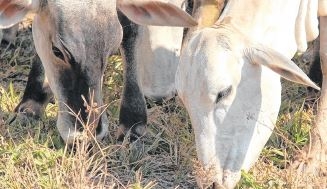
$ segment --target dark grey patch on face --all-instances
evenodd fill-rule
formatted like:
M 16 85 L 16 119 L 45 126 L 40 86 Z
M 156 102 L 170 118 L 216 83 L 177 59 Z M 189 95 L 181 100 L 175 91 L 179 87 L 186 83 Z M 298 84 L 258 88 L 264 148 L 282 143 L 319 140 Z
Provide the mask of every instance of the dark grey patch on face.
M 221 35 L 217 35 L 216 40 L 217 40 L 219 45 L 223 48 L 227 50 L 231 51 L 230 40 L 227 36 Z
M 256 117 L 254 113 L 247 112 L 246 116 L 247 120 L 255 120 L 255 116 Z
M 80 112 L 83 122 L 86 122 L 87 115 L 85 105 L 84 107 L 83 102 L 81 96 L 82 94 L 88 102 L 89 101 L 88 96 L 88 78 L 86 77 L 86 73 L 81 70 L 81 66 L 77 63 L 72 55 L 71 56 L 70 54 L 71 58 L 69 62 L 71 66 L 67 67 L 62 67 L 62 69 L 60 69 L 60 76 L 59 80 L 62 88 L 62 92 L 66 99 L 66 104 L 76 113 Z M 77 118 L 71 117 L 71 121 L 73 122 Z M 79 123 L 77 128 L 82 129 L 81 125 Z

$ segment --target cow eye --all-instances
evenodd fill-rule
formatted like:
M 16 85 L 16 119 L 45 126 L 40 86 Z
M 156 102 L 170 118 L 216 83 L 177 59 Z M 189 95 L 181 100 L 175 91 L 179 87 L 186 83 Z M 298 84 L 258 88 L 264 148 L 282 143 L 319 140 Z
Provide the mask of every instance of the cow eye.
M 230 86 L 225 89 L 219 92 L 218 94 L 215 102 L 217 103 L 221 101 L 223 99 L 230 95 L 232 91 L 232 86 Z
M 53 45 L 52 46 L 52 51 L 56 57 L 57 57 L 62 60 L 64 60 L 65 59 L 64 55 L 60 49 Z

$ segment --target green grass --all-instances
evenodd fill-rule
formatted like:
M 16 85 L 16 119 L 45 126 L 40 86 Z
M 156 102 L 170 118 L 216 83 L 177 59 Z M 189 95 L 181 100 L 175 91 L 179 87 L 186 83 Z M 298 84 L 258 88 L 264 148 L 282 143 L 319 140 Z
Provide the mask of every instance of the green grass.
M 165 104 L 161 106 L 154 106 L 149 115 L 149 131 L 144 141 L 132 145 L 125 141 L 121 144 L 115 140 L 115 131 L 118 126 L 119 96 L 110 98 L 114 101 L 108 104 L 107 114 L 111 115 L 110 120 L 111 129 L 110 137 L 100 143 L 93 141 L 94 147 L 90 152 L 85 150 L 87 144 L 82 144 L 80 148 L 73 151 L 63 143 L 55 127 L 56 113 L 57 109 L 56 105 L 49 104 L 46 110 L 46 114 L 42 119 L 37 121 L 16 117 L 15 121 L 11 121 L 14 117 L 13 109 L 18 102 L 22 94 L 14 90 L 15 86 L 11 83 L 7 88 L 0 87 L 1 94 L 0 105 L 2 119 L 0 133 L 2 143 L 0 145 L 0 167 L 1 173 L 0 188 L 108 188 L 114 187 L 123 188 L 154 188 L 177 187 L 188 188 L 195 185 L 192 175 L 188 174 L 192 172 L 192 167 L 190 154 L 194 155 L 193 136 L 188 127 L 183 127 L 190 124 L 185 119 L 186 114 L 185 110 L 173 104 Z M 121 92 L 122 78 L 121 70 L 114 83 L 106 81 L 108 94 L 116 95 Z M 167 114 L 163 113 L 168 108 L 173 111 Z M 182 137 L 176 137 L 177 133 Z M 111 86 L 115 84 L 121 86 Z

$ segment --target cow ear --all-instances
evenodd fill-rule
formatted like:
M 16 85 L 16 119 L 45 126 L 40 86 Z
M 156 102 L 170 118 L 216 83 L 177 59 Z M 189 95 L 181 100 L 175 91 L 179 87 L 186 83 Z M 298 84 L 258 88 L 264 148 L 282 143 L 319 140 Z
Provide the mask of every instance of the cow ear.
M 263 65 L 269 68 L 273 71 L 277 73 L 282 77 L 293 82 L 309 86 L 315 89 L 320 90 L 320 88 L 313 82 L 310 79 L 296 64 L 280 53 L 272 49 L 259 46 L 261 47 L 253 47 L 245 49 L 244 52 L 245 57 L 252 63 L 257 64 Z
M 121 12 L 123 12 L 129 19 L 138 24 L 143 25 L 148 25 L 169 26 L 192 27 L 197 25 L 197 23 L 191 16 L 181 9 L 174 5 L 170 3 L 162 2 L 158 1 L 142 0 L 117 0 L 117 6 Z
M 29 11 L 37 10 L 39 6 L 39 1 L 41 0 L 0 0 L 0 29 L 3 28 L 8 28 L 16 24 L 22 20 Z

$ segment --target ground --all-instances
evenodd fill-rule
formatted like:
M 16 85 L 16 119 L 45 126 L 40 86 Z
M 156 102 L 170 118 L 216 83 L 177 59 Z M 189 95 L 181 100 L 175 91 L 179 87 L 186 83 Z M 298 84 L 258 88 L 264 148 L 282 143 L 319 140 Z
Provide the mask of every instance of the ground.
M 57 108 L 56 104 L 49 104 L 43 118 L 37 121 L 27 120 L 14 114 L 13 110 L 21 98 L 27 79 L 29 69 L 35 55 L 31 34 L 31 20 L 27 19 L 20 27 L 19 35 L 13 45 L 2 44 L 0 50 L 0 188 L 141 188 L 196 188 L 195 176 L 198 172 L 193 135 L 189 118 L 186 111 L 178 98 L 165 102 L 160 107 L 151 102 L 148 111 L 149 119 L 147 135 L 141 141 L 131 144 L 127 141 L 120 143 L 116 141 L 115 135 L 118 125 L 119 106 L 122 88 L 122 64 L 119 56 L 114 56 L 109 59 L 104 84 L 104 95 L 110 123 L 110 136 L 101 142 L 92 142 L 91 146 L 83 142 L 76 144 L 74 150 L 64 144 L 55 128 L 56 112 Z M 326 188 L 326 176 L 322 175 L 311 176 L 302 174 L 290 166 L 306 144 L 310 143 L 310 130 L 315 117 L 316 94 L 305 87 L 282 80 L 283 84 L 282 103 L 280 115 L 273 134 L 262 152 L 258 162 L 249 172 L 242 173 L 242 178 L 237 188 Z M 308 64 L 303 63 L 302 58 L 298 56 L 295 59 L 304 70 L 308 70 Z

